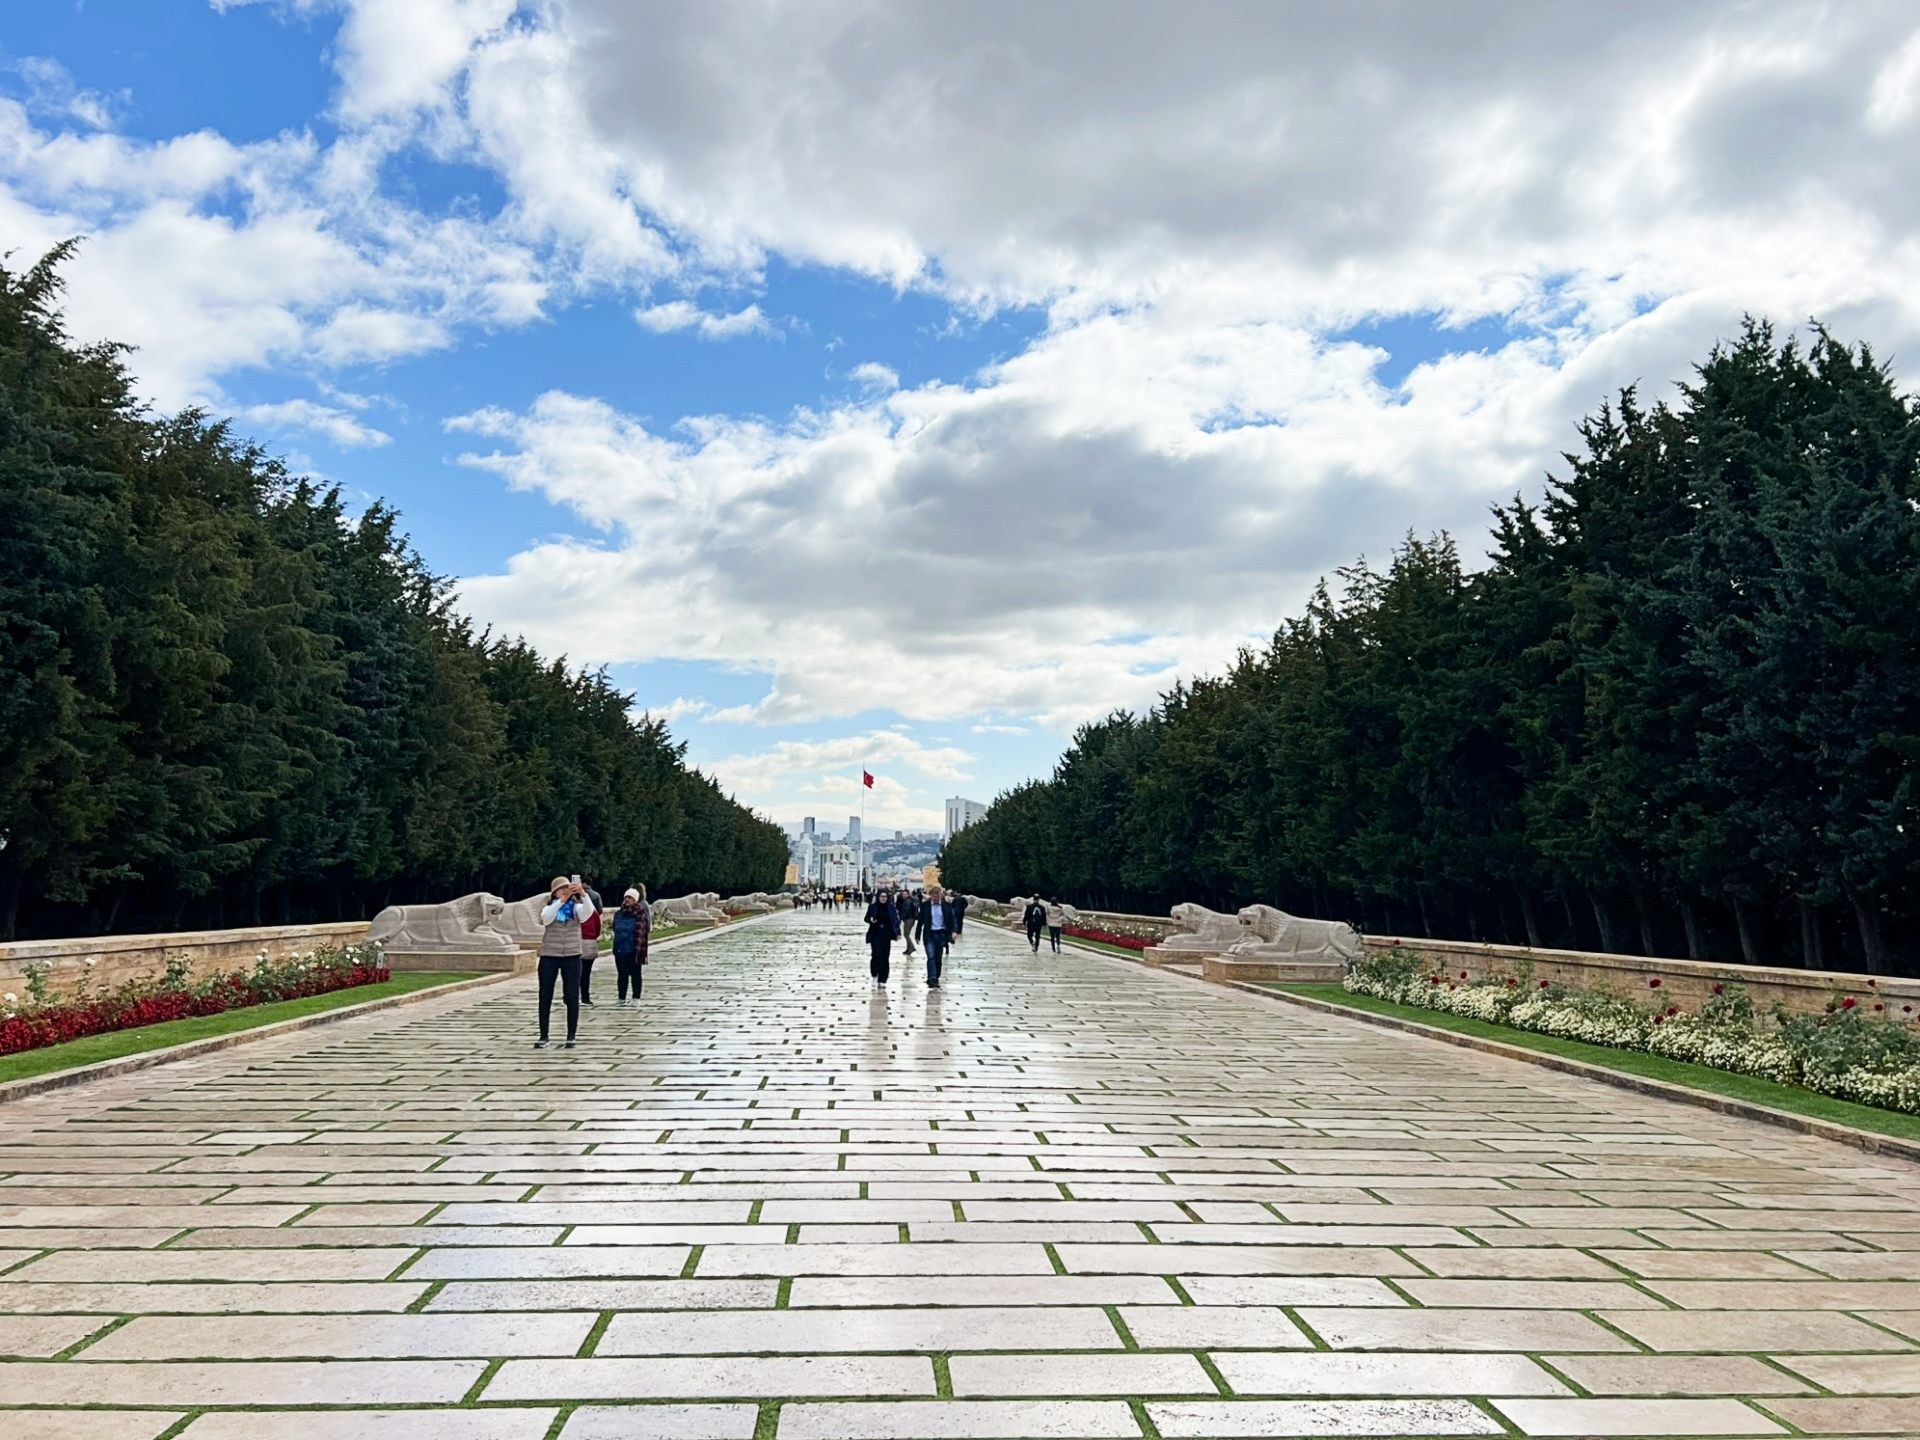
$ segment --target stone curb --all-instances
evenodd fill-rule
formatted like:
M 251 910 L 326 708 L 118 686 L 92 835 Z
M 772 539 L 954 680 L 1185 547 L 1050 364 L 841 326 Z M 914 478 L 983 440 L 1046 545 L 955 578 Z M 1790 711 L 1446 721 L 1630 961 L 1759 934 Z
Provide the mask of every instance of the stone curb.
M 1531 1064 L 1619 1088 L 1781 1128 L 1840 1143 L 1865 1152 L 1920 1161 L 1920 1142 L 1901 1139 L 1671 1082 L 1639 1076 L 1587 1062 L 1519 1046 L 1240 981 L 1209 982 L 1175 971 L 1155 970 L 1172 978 L 1244 993 Z M 1154 969 L 1105 951 L 1081 945 L 1082 952 Z
M 509 972 L 485 975 L 260 1026 L 0 1084 L 0 1104 L 42 1093 L 130 1073 L 168 1063 L 393 1008 L 526 977 Z M 659 943 L 661 950 L 697 940 L 743 923 L 735 920 L 728 925 L 671 937 Z

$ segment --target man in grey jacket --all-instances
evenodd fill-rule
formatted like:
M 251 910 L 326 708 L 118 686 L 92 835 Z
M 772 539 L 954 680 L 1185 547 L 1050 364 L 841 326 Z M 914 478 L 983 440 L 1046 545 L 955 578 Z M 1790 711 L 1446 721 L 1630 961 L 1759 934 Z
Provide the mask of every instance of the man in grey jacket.
M 539 1003 L 539 1035 L 534 1048 L 549 1047 L 550 1018 L 556 979 L 560 982 L 567 1014 L 566 1048 L 575 1048 L 580 1008 L 581 946 L 581 926 L 591 904 L 586 890 L 577 877 L 560 876 L 551 881 L 549 902 L 539 911 L 543 932 L 538 961 Z

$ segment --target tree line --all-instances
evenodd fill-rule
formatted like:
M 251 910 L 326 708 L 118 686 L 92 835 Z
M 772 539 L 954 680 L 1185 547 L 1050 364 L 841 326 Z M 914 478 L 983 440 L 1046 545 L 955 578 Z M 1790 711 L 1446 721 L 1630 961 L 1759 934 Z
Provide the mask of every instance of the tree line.
M 1717 346 L 1671 403 L 1645 404 L 1632 388 L 1585 420 L 1542 504 L 1495 507 L 1490 563 L 1469 571 L 1449 538 L 1407 539 L 1383 570 L 1357 563 L 1323 584 L 1261 651 L 1243 651 L 1227 674 L 1176 686 L 1144 717 L 1122 712 L 1080 729 L 1052 776 L 999 796 L 988 818 L 948 842 L 942 872 L 958 887 L 1002 896 L 1039 890 L 1094 907 L 1150 911 L 1186 899 L 1225 909 L 1255 901 L 1352 921 L 1369 931 L 1896 974 L 1920 970 L 1914 879 L 1920 860 L 1914 772 L 1920 744 L 1920 409 L 1869 351 L 1816 329 L 1806 345 L 1750 320 L 1737 341 Z
M 9 937 L 360 918 L 389 903 L 436 900 L 482 887 L 516 897 L 574 870 L 609 885 L 642 879 L 660 892 L 773 889 L 785 874 L 786 837 L 689 767 L 662 722 L 630 715 L 630 699 L 606 679 L 474 628 L 451 608 L 448 585 L 411 549 L 385 505 L 351 517 L 336 490 L 320 489 L 198 411 L 157 418 L 136 402 L 122 345 L 72 343 L 56 313 L 62 245 L 24 273 L 0 268 L 0 928 Z

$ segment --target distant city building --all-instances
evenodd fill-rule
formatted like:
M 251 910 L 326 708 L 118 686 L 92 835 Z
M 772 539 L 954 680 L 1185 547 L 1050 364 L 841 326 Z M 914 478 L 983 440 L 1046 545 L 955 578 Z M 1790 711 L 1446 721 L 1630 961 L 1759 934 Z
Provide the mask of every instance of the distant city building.
M 901 830 L 896 830 L 894 833 L 894 838 L 896 841 L 905 839 L 905 832 Z
M 990 807 L 980 802 L 960 797 L 948 798 L 945 804 L 945 838 L 949 838 L 985 817 Z
M 789 887 L 798 886 L 800 878 L 800 866 L 796 863 L 789 863 L 786 868 L 784 884 Z
M 816 879 L 822 887 L 830 889 L 856 887 L 859 881 L 857 853 L 848 845 L 828 845 L 820 848 L 818 852 Z
M 816 826 L 815 817 L 805 817 L 802 822 L 802 833 L 810 836 L 815 834 Z
M 859 816 L 849 817 L 846 844 L 857 849 L 862 842 L 862 822 Z

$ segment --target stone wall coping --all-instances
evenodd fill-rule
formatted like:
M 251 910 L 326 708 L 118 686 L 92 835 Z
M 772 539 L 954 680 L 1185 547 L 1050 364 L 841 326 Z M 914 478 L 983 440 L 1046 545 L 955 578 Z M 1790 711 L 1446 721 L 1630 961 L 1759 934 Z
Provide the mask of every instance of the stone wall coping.
M 1865 993 L 1870 990 L 1906 998 L 1920 997 L 1920 979 L 1866 975 L 1857 973 L 1638 956 L 1604 952 L 1587 952 L 1412 937 L 1366 937 L 1364 942 L 1371 951 L 1386 952 L 1396 947 L 1424 955 L 1482 959 L 1514 963 L 1530 960 L 1537 966 L 1574 965 L 1598 967 L 1651 976 L 1713 980 L 1733 980 L 1753 986 L 1779 985 Z
M 268 926 L 218 930 L 96 936 L 5 942 L 0 942 L 0 964 L 12 961 L 27 962 L 57 959 L 79 954 L 106 956 L 125 952 L 199 948 L 211 945 L 249 945 L 257 942 L 271 944 L 306 938 L 321 942 L 356 938 L 368 928 L 366 920 L 289 926 Z

